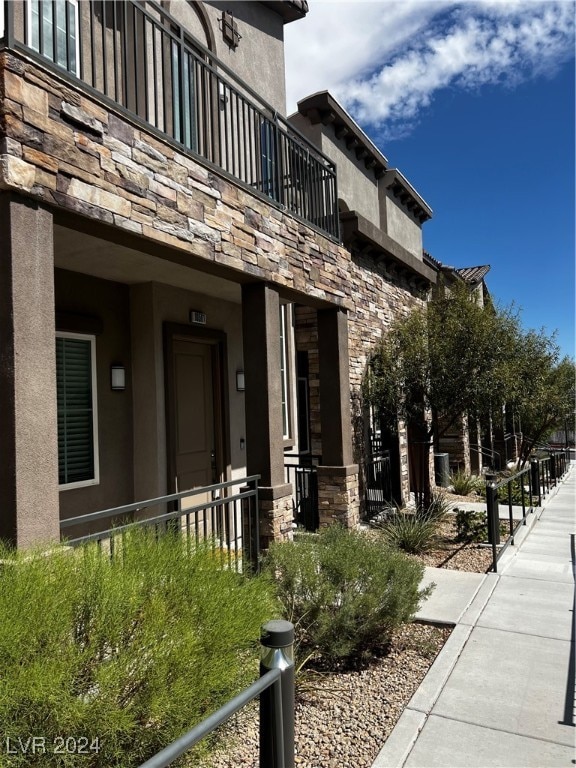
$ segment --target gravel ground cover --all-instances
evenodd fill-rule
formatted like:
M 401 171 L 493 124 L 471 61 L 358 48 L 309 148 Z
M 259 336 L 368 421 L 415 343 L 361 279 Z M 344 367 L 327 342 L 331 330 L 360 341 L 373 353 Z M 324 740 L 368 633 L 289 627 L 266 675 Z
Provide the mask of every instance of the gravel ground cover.
M 423 554 L 411 556 L 420 561 L 426 566 L 471 572 L 484 573 L 490 569 L 492 562 L 492 549 L 475 542 L 461 542 L 457 540 L 457 533 L 455 516 L 450 515 L 447 519 L 440 524 L 438 532 L 438 541 L 434 548 Z
M 470 572 L 485 573 L 491 569 L 492 563 L 492 549 L 485 544 L 469 541 L 462 542 L 457 540 L 456 515 L 450 514 L 439 526 L 437 543 L 430 551 L 414 557 L 427 566 Z M 446 497 L 452 504 L 453 509 L 458 508 L 458 503 L 467 502 L 476 502 L 483 503 L 484 500 L 474 495 L 462 496 L 446 493 Z M 501 542 L 505 543 L 509 530 L 509 518 L 501 516 Z M 515 519 L 515 523 L 519 521 Z
M 416 690 L 450 633 L 450 628 L 433 626 L 415 623 L 403 626 L 394 636 L 389 653 L 362 670 L 332 673 L 325 676 L 306 674 L 298 693 L 295 716 L 296 764 L 299 768 L 369 768 L 372 764 L 405 707 Z M 253 707 L 235 717 L 228 729 L 229 743 L 202 768 L 258 768 L 258 749 L 257 708 Z
M 448 637 L 452 629 L 415 623 L 404 626 L 395 634 L 388 654 L 359 671 L 333 672 L 328 675 L 306 674 L 298 692 L 295 716 L 296 764 L 299 768 L 369 768 Z M 430 551 L 415 557 L 427 566 L 482 573 L 491 569 L 492 549 L 473 542 L 458 542 L 455 516 L 449 515 L 439 528 L 437 545 Z M 236 715 L 227 727 L 226 746 L 213 756 L 202 768 L 258 768 L 258 727 L 257 704 Z M 483 501 L 477 497 L 446 494 L 456 508 L 459 502 Z

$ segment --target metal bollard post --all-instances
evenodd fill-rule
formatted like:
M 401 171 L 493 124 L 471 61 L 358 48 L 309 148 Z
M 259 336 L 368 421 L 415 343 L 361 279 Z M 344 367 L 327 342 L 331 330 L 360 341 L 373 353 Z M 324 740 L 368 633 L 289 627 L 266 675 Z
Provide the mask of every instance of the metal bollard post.
M 538 495 L 538 506 L 541 507 L 542 505 L 542 501 L 540 481 L 539 459 L 532 459 L 530 463 L 531 471 L 531 486 L 533 495 Z
M 499 508 L 497 484 L 494 482 L 489 482 L 486 486 L 487 516 L 488 538 L 492 546 L 493 558 L 493 570 L 497 573 L 497 546 L 500 542 L 499 517 Z
M 281 673 L 279 689 L 278 684 L 264 691 L 260 697 L 260 768 L 294 768 L 294 716 L 295 694 L 294 643 L 294 626 L 290 622 L 282 620 L 274 620 L 263 625 L 261 632 L 262 655 L 260 665 L 261 676 L 272 669 L 279 669 Z

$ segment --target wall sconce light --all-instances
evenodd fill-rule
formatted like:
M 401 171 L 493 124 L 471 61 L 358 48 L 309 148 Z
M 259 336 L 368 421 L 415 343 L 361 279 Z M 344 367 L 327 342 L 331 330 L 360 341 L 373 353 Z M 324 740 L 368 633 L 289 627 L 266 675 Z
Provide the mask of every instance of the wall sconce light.
M 125 390 L 126 386 L 126 376 L 125 367 L 122 365 L 111 365 L 111 389 L 114 391 L 121 391 Z
M 236 371 L 236 389 L 239 393 L 245 391 L 245 376 L 243 370 Z

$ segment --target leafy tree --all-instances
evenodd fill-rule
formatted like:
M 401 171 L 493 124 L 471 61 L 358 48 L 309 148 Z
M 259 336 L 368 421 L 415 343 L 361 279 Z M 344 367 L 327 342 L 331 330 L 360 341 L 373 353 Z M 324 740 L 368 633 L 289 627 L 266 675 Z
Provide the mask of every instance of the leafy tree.
M 573 420 L 576 394 L 574 361 L 566 357 L 559 361 L 559 350 L 555 342 L 542 333 L 529 332 L 522 337 L 516 351 L 516 377 L 514 389 L 509 401 L 520 421 L 523 438 L 520 453 L 520 461 L 523 466 L 533 450 L 545 441 L 553 430 L 563 427 L 568 416 Z
M 491 305 L 484 308 L 472 300 L 465 285 L 455 285 L 451 291 L 430 302 L 427 306 L 397 321 L 386 336 L 370 362 L 365 383 L 365 396 L 391 427 L 401 418 L 418 427 L 427 438 L 436 441 L 465 413 L 476 416 L 489 412 L 492 405 L 505 402 L 513 380 L 513 371 L 510 363 L 519 329 L 518 317 L 512 309 L 500 310 Z
M 522 422 L 523 429 L 530 437 L 523 450 L 528 452 L 574 409 L 574 363 L 566 359 L 558 363 L 559 351 L 553 337 L 522 329 L 518 313 L 513 307 L 499 308 L 490 303 L 483 307 L 473 301 L 465 284 L 456 284 L 448 291 L 440 291 L 438 296 L 426 306 L 397 321 L 386 335 L 370 361 L 365 379 L 364 395 L 386 425 L 394 430 L 400 418 L 415 428 L 420 444 L 435 442 L 465 413 L 474 418 L 483 418 L 506 403 L 511 403 Z

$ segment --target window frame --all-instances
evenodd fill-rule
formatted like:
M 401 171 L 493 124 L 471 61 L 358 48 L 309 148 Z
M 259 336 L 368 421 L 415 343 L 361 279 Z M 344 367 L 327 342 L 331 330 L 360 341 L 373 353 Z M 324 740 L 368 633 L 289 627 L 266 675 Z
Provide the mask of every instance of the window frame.
M 76 31 L 75 46 L 75 63 L 76 65 L 74 69 L 68 67 L 68 61 L 65 65 L 58 62 L 57 53 L 57 35 L 53 33 L 53 41 L 56 48 L 53 58 L 40 49 L 40 44 L 36 49 L 32 43 L 32 0 L 26 0 L 26 44 L 34 51 L 65 71 L 74 75 L 80 78 L 80 23 L 79 0 L 64 0 L 66 9 L 69 3 L 74 9 L 74 14 Z M 43 2 L 49 2 L 55 4 L 55 0 L 43 0 Z M 54 14 L 51 21 L 54 28 L 55 22 Z M 44 21 L 39 15 L 39 26 Z
M 293 318 L 292 307 L 290 303 L 280 302 L 280 364 L 281 386 L 282 426 L 282 437 L 285 448 L 293 447 L 295 441 L 293 417 L 294 408 L 293 403 L 292 377 L 291 372 L 293 366 L 292 353 L 292 326 Z
M 90 342 L 91 386 L 92 414 L 93 469 L 93 477 L 86 480 L 77 481 L 66 483 L 57 483 L 60 491 L 99 485 L 100 480 L 98 425 L 97 390 L 96 349 L 96 336 L 93 334 L 85 334 L 61 331 L 56 331 L 56 338 L 81 340 Z M 58 377 L 58 373 L 56 369 L 56 378 Z

